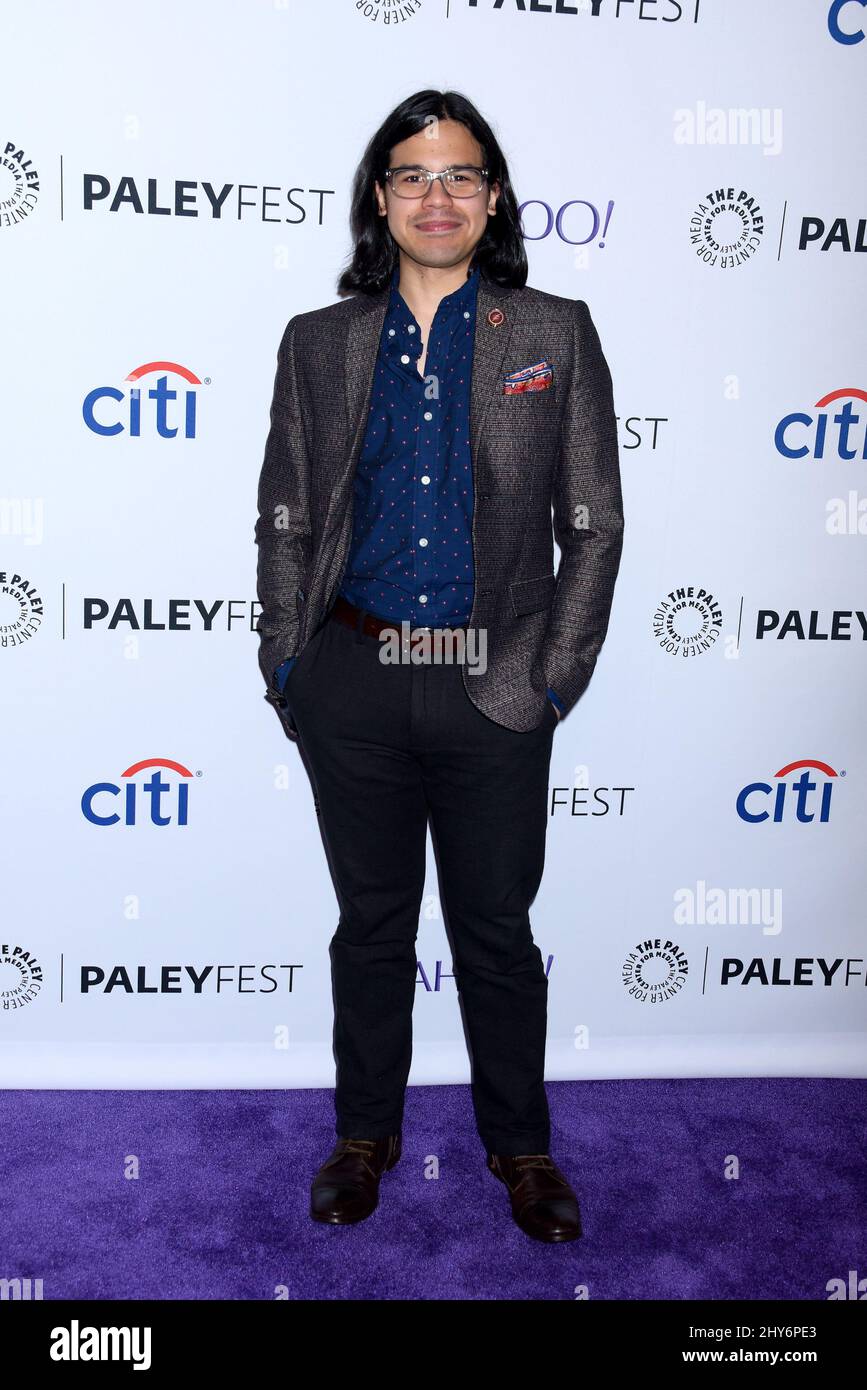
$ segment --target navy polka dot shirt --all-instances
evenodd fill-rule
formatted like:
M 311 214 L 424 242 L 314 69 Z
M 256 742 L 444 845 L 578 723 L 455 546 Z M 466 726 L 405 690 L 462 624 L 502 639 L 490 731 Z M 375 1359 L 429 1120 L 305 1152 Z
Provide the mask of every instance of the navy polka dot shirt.
M 353 537 L 340 591 L 348 601 L 380 617 L 417 626 L 454 626 L 467 623 L 472 612 L 474 585 L 472 540 L 473 486 L 469 420 L 476 309 L 479 272 L 476 268 L 461 287 L 440 301 L 431 326 L 423 379 L 416 368 L 422 352 L 421 328 L 398 290 L 399 266 L 395 267 L 377 356 L 368 421 L 354 480 Z

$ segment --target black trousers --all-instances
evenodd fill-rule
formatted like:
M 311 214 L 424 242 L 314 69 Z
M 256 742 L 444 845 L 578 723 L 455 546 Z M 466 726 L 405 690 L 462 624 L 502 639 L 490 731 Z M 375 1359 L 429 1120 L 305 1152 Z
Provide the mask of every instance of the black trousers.
M 416 940 L 425 878 L 426 832 L 430 823 L 439 876 L 440 899 L 452 950 L 452 964 L 470 1050 L 473 1105 L 478 1132 L 487 1151 L 513 1155 L 549 1151 L 550 1121 L 543 1077 L 547 1018 L 547 981 L 540 952 L 532 938 L 528 911 L 542 879 L 546 838 L 548 776 L 556 714 L 550 706 L 537 730 L 516 733 L 488 719 L 467 697 L 459 664 L 384 664 L 381 640 L 327 619 L 307 644 L 290 672 L 285 692 L 298 732 L 299 749 L 312 783 L 341 917 L 330 945 L 334 1001 L 335 1101 L 337 1135 L 346 1138 L 380 1138 L 400 1131 L 412 1048 L 412 1014 L 417 978 Z

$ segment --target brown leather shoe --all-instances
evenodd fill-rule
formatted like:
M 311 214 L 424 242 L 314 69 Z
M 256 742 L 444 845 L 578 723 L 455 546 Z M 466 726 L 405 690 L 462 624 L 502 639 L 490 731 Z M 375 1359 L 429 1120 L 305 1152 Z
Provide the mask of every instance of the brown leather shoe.
M 311 1216 L 316 1221 L 334 1224 L 348 1224 L 365 1219 L 377 1208 L 379 1195 L 379 1181 L 382 1173 L 395 1165 L 401 1156 L 401 1134 L 376 1140 L 354 1139 L 340 1139 L 329 1157 L 316 1174 L 311 1187 Z
M 576 1196 L 564 1175 L 548 1155 L 528 1155 L 508 1156 L 488 1154 L 487 1163 L 490 1171 L 509 1188 L 513 1218 L 525 1233 L 538 1240 L 551 1243 L 573 1240 L 582 1235 L 580 1212 Z

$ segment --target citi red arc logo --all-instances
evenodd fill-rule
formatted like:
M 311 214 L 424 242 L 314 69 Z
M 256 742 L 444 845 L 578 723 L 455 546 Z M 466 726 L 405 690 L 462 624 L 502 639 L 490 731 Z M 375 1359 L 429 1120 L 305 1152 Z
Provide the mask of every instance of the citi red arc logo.
M 127 393 L 111 385 L 94 388 L 84 399 L 82 410 L 85 423 L 92 432 L 104 436 L 114 436 L 125 432 L 134 437 L 155 431 L 161 438 L 175 438 L 182 428 L 184 438 L 191 439 L 196 436 L 196 389 L 204 383 L 194 372 L 178 363 L 165 360 L 156 360 L 141 365 L 129 373 L 125 381 L 131 384 Z M 145 393 L 143 406 L 142 381 L 155 376 L 157 381 Z M 169 375 L 177 379 L 176 386 L 169 387 Z M 112 409 L 111 401 L 126 409 Z M 186 390 L 180 385 L 186 382 Z
M 819 399 L 814 406 L 815 415 L 797 411 L 784 416 L 775 428 L 774 441 L 777 451 L 786 458 L 797 459 L 808 457 L 815 459 L 834 458 L 848 460 L 867 458 L 867 431 L 865 427 L 866 413 L 858 406 L 867 403 L 867 392 L 859 388 L 847 387 L 830 392 Z M 835 411 L 828 412 L 838 402 L 846 402 Z
M 86 819 L 96 826 L 133 825 L 148 821 L 155 826 L 188 825 L 189 781 L 195 774 L 184 765 L 169 759 L 146 759 L 133 764 L 122 773 L 120 784 L 105 781 L 95 783 L 86 789 L 81 800 L 81 809 Z M 183 780 L 169 781 L 163 779 L 160 769 L 172 772 Z M 132 780 L 147 769 L 154 769 L 148 781 Z
M 818 760 L 805 759 L 793 762 L 781 768 L 774 775 L 775 783 L 754 782 L 744 787 L 738 795 L 736 805 L 739 817 L 748 823 L 756 824 L 770 819 L 777 823 L 794 819 L 799 822 L 808 823 L 818 820 L 823 823 L 829 821 L 833 780 L 846 773 L 838 774 L 828 763 Z M 810 778 L 810 769 L 819 774 L 824 780 L 820 788 L 819 780 Z M 802 774 L 790 785 L 787 781 L 798 769 Z M 811 795 L 820 790 L 818 809 Z

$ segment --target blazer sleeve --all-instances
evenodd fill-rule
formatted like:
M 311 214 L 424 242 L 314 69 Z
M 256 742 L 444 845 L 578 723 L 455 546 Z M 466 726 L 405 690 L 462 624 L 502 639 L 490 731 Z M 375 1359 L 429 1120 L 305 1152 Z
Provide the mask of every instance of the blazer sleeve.
M 269 428 L 258 486 L 258 514 L 255 526 L 255 541 L 258 548 L 257 593 L 261 609 L 256 629 L 259 635 L 259 665 L 267 687 L 265 698 L 280 706 L 283 698 L 275 679 L 276 669 L 283 661 L 295 655 L 298 639 L 301 585 L 309 566 L 312 547 L 310 512 L 310 466 L 299 396 L 295 338 L 298 319 L 293 317 L 286 326 L 278 350 Z
M 567 714 L 588 685 L 606 635 L 622 550 L 624 522 L 612 378 L 586 301 L 575 301 L 575 352 L 572 377 L 565 404 L 560 453 L 553 481 L 553 531 L 561 553 L 550 615 L 539 656 L 546 685 L 555 689 Z

